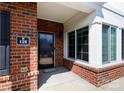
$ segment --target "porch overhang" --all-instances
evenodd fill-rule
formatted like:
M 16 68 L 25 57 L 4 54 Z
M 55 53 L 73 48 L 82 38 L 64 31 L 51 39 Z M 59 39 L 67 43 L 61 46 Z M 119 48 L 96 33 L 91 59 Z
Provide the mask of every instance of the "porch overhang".
M 91 3 L 76 2 L 65 2 L 67 3 L 63 2 L 52 2 L 54 3 L 46 2 L 41 2 L 37 3 L 37 17 L 41 19 L 45 19 L 61 23 L 65 23 L 67 21 L 72 17 L 81 12 L 84 14 L 89 14 L 93 11 L 95 10 L 94 5 L 90 4 Z
M 58 3 L 73 9 L 86 13 L 88 13 L 88 14 L 95 10 L 95 8 L 93 4 L 84 2 L 58 2 Z

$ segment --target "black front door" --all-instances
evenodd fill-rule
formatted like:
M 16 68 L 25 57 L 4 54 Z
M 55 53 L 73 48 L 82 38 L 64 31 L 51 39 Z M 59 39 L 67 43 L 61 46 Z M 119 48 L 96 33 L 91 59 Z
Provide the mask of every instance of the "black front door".
M 38 53 L 39 57 L 39 65 L 38 65 L 40 69 L 45 68 L 55 67 L 54 66 L 54 34 L 52 33 L 48 33 L 40 32 L 38 36 L 38 48 L 39 46 L 38 50 L 39 54 Z

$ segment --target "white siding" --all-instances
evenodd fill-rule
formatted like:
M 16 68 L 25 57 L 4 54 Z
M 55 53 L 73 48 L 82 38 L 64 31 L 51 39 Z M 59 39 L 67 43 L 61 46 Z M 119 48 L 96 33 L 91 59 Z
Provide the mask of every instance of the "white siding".
M 99 67 L 103 66 L 102 63 L 102 23 L 105 23 L 110 24 L 116 26 L 117 26 L 117 45 L 116 50 L 117 50 L 116 54 L 117 61 L 114 63 L 103 65 L 105 66 L 121 62 L 122 61 L 121 56 L 121 29 L 118 29 L 124 27 L 124 17 L 104 8 L 103 8 L 100 6 L 98 6 L 96 10 L 96 11 L 93 12 L 88 15 L 88 14 L 79 13 L 68 20 L 64 25 L 64 42 L 65 40 L 64 45 L 64 57 L 67 58 L 67 46 L 68 46 L 66 33 L 70 31 L 72 31 L 79 28 L 89 25 L 89 64 L 87 64 L 95 67 Z M 81 63 L 83 63 L 82 61 Z

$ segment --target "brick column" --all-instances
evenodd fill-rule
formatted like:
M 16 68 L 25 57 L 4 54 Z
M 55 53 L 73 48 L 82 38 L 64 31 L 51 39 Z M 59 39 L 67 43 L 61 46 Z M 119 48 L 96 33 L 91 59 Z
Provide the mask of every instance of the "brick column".
M 26 3 L 0 3 L 0 10 L 5 10 L 10 11 L 11 20 L 10 22 L 11 26 L 10 24 L 11 29 L 10 34 L 10 72 L 9 74 L 4 76 L 0 76 L 0 90 L 36 90 L 37 88 L 37 76 L 38 72 L 37 65 L 37 4 L 35 3 L 28 3 L 24 2 Z M 16 43 L 16 37 L 18 36 L 28 36 L 30 39 L 30 45 L 28 46 L 17 46 Z M 21 70 L 25 68 L 27 68 L 27 72 L 22 72 Z

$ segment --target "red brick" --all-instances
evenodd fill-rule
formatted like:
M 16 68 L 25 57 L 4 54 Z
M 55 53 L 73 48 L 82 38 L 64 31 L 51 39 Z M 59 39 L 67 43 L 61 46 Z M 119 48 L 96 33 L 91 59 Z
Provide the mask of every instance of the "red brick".
M 63 65 L 63 24 L 61 23 L 50 21 L 42 19 L 38 19 L 38 21 L 37 28 L 40 33 L 40 31 L 43 32 L 41 31 L 47 32 L 51 32 L 55 33 L 55 49 L 56 47 L 55 52 L 55 64 L 56 66 L 60 66 Z M 59 56 L 60 54 L 60 58 Z
M 1 4 L 0 2 L 0 10 L 5 10 L 10 11 L 11 20 L 10 23 L 10 34 L 11 32 L 10 39 L 10 58 L 10 71 L 9 75 L 5 76 L 0 76 L 0 90 L 26 90 L 22 87 L 30 89 L 37 88 L 37 86 L 33 86 L 29 84 L 29 85 L 25 87 L 23 86 L 18 86 L 23 83 L 21 81 L 25 80 L 29 80 L 24 82 L 26 83 L 30 83 L 31 82 L 30 79 L 35 76 L 36 78 L 37 76 L 37 74 L 30 75 L 30 77 L 28 77 L 25 75 L 32 72 L 29 70 L 30 72 L 25 73 L 21 73 L 20 71 L 21 67 L 25 67 L 26 66 L 31 69 L 33 69 L 35 70 L 31 70 L 37 72 L 37 55 L 34 55 L 33 53 L 33 59 L 31 58 L 30 57 L 30 49 L 32 46 L 32 45 L 36 47 L 37 49 L 37 42 L 35 42 L 37 39 L 37 35 L 33 32 L 37 33 L 37 4 L 35 3 L 26 3 L 28 2 L 20 3 L 6 3 L 2 2 Z M 30 46 L 17 46 L 16 43 L 16 37 L 17 35 L 22 36 L 26 36 L 27 33 L 30 33 L 31 35 L 29 40 L 34 42 L 30 42 Z M 28 64 L 31 64 L 32 66 L 25 64 L 23 64 L 24 60 L 25 62 L 29 62 Z M 37 50 L 35 50 L 33 51 L 37 53 Z M 21 57 L 16 57 L 16 56 L 20 56 Z M 37 85 L 37 82 L 34 83 Z M 37 80 L 37 78 L 34 79 Z M 26 31 L 28 32 L 23 32 Z M 30 62 L 32 62 L 33 60 L 33 63 Z M 11 84 L 8 83 L 10 82 Z
M 76 63 L 75 63 L 72 61 L 65 59 L 64 60 L 64 66 L 65 66 L 70 70 L 77 74 L 91 83 L 98 87 L 99 87 L 114 80 L 124 76 L 124 63 L 117 64 L 115 65 L 102 68 L 95 68 L 88 66 Z

